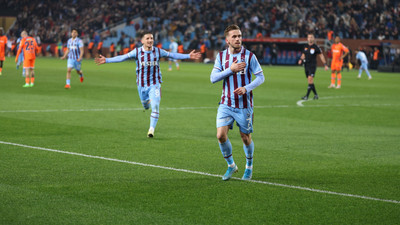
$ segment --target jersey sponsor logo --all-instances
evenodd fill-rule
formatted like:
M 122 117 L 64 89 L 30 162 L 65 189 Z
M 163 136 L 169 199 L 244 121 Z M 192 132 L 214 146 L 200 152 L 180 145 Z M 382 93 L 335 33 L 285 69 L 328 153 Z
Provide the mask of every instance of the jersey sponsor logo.
M 141 64 L 144 66 L 158 66 L 158 61 L 141 61 Z

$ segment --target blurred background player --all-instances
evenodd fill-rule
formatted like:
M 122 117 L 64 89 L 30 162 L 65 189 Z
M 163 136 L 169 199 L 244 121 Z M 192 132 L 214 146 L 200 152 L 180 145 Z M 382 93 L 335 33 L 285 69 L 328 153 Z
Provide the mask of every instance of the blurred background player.
M 2 75 L 3 62 L 5 61 L 5 57 L 7 48 L 7 42 L 8 40 L 5 34 L 4 35 L 4 31 L 3 27 L 0 27 L 0 75 Z
M 17 62 L 16 69 L 18 70 L 20 65 L 23 63 L 24 59 L 24 53 L 22 50 L 21 52 L 18 58 L 17 57 Z M 17 49 L 18 49 L 21 43 L 22 39 L 22 37 L 19 37 L 17 40 Z M 22 76 L 25 77 L 26 71 L 25 73 L 25 68 L 23 68 L 22 71 Z
M 32 37 L 28 36 L 27 32 L 23 31 L 21 34 L 21 38 L 22 38 L 15 60 L 16 64 L 18 62 L 18 58 L 22 50 L 24 55 L 23 66 L 26 72 L 25 77 L 25 85 L 22 86 L 25 87 L 33 87 L 35 78 L 34 73 L 36 54 L 39 51 L 38 46 L 36 40 Z
M 228 165 L 228 169 L 221 179 L 225 180 L 229 180 L 238 169 L 234 161 L 232 154 L 232 146 L 228 137 L 228 131 L 233 128 L 233 124 L 235 120 L 239 127 L 246 159 L 246 168 L 242 180 L 249 180 L 252 178 L 253 166 L 254 144 L 251 138 L 251 134 L 253 131 L 253 95 L 252 90 L 262 84 L 265 80 L 262 69 L 255 55 L 251 52 L 242 46 L 242 33 L 240 29 L 237 25 L 231 25 L 226 28 L 224 32 L 228 49 L 218 53 L 210 78 L 211 82 L 215 83 L 223 80 L 223 89 L 220 103 L 219 104 L 217 116 L 217 136 L 221 152 Z M 252 73 L 257 77 L 252 82 Z
M 80 82 L 83 82 L 84 78 L 83 76 L 83 72 L 81 70 L 81 64 L 84 52 L 84 48 L 83 41 L 79 38 L 78 37 L 78 33 L 77 29 L 72 29 L 71 34 L 71 38 L 68 40 L 67 45 L 67 49 L 61 59 L 65 59 L 68 55 L 67 69 L 66 82 L 65 88 L 70 90 L 71 86 L 71 81 L 70 83 L 72 69 L 75 69 L 78 74 L 79 74 L 80 78 Z
M 303 97 L 301 98 L 304 100 L 308 100 L 309 95 L 311 91 L 313 91 L 315 100 L 318 99 L 318 95 L 314 84 L 314 79 L 317 66 L 317 55 L 319 55 L 322 62 L 324 64 L 325 70 L 328 70 L 328 67 L 326 63 L 325 58 L 320 48 L 315 43 L 315 38 L 313 34 L 308 34 L 307 37 L 308 44 L 303 48 L 302 54 L 299 61 L 298 60 L 298 64 L 304 63 L 305 72 L 308 83 L 307 94 Z
M 331 82 L 330 86 L 327 87 L 330 88 L 335 88 L 336 77 L 337 79 L 337 84 L 336 88 L 338 89 L 341 88 L 341 79 L 342 77 L 341 72 L 343 63 L 343 59 L 349 52 L 348 48 L 343 45 L 340 41 L 340 37 L 336 36 L 338 37 L 335 37 L 335 42 L 331 47 L 332 54 L 331 71 L 332 71 L 331 76 Z
M 368 69 L 368 62 L 366 54 L 362 51 L 357 49 L 356 52 L 356 58 L 358 61 L 359 59 L 361 63 L 359 68 L 359 72 L 357 78 L 359 79 L 361 78 L 362 70 L 366 70 L 365 71 L 367 75 L 369 80 L 373 79 Z
M 172 37 L 170 41 L 171 41 L 170 45 L 169 46 L 169 51 L 172 53 L 177 53 L 178 51 L 178 45 L 174 37 Z M 175 62 L 176 68 L 178 71 L 179 69 L 179 64 L 178 60 L 170 58 L 168 58 L 169 62 L 169 67 L 168 71 L 172 71 L 172 62 Z
M 126 54 L 110 58 L 106 58 L 101 55 L 95 59 L 96 64 L 100 65 L 106 63 L 116 63 L 124 61 L 130 58 L 136 58 L 136 69 L 138 93 L 143 106 L 147 111 L 151 106 L 150 127 L 146 137 L 153 138 L 155 130 L 159 117 L 159 108 L 161 97 L 161 89 L 162 77 L 159 62 L 161 57 L 167 57 L 175 59 L 200 59 L 201 55 L 200 53 L 195 53 L 194 50 L 188 54 L 171 53 L 157 47 L 153 46 L 154 42 L 153 34 L 149 31 L 146 31 L 141 34 L 141 39 L 142 47 L 137 47 Z

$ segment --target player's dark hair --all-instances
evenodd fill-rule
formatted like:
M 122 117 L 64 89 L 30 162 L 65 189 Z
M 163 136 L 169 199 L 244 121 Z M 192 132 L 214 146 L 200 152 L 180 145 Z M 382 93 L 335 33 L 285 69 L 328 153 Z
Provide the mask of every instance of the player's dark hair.
M 79 36 L 79 30 L 77 28 L 73 28 L 72 27 L 71 32 L 75 30 L 78 34 Z
M 231 24 L 233 25 L 230 25 L 226 28 L 224 32 L 224 36 L 227 37 L 228 33 L 233 30 L 240 30 L 239 26 L 235 24 Z
M 147 34 L 154 34 L 149 30 L 145 30 L 141 32 L 140 37 L 141 38 L 142 38 Z
M 309 32 L 308 31 L 307 36 L 309 35 L 313 35 L 315 38 L 315 34 L 313 32 Z

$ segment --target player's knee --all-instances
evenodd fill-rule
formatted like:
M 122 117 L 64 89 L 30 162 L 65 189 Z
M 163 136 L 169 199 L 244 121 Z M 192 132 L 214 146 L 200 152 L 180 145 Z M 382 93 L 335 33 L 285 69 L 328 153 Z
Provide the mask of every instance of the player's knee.
M 251 134 L 249 134 L 241 133 L 241 137 L 243 142 L 246 146 L 250 145 L 252 140 L 251 139 Z
M 221 143 L 225 143 L 227 140 L 227 134 L 223 132 L 217 132 L 217 135 L 216 136 L 219 142 Z

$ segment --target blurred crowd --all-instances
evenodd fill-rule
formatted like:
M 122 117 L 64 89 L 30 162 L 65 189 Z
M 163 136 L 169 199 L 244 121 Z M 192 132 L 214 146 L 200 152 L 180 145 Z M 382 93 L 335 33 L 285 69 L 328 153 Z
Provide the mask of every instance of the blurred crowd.
M 207 0 L 157 0 L 147 1 L 125 0 L 60 0 L 56 1 L 48 0 L 0 0 L 1 5 L 17 13 L 17 22 L 8 33 L 9 37 L 18 37 L 22 30 L 27 30 L 31 35 L 40 37 L 42 42 L 49 43 L 65 42 L 69 37 L 71 28 L 79 28 L 81 37 L 83 37 L 86 44 L 102 31 L 106 38 L 114 34 L 105 31 L 109 27 L 122 22 L 134 26 L 136 30 L 147 29 L 154 31 L 156 42 L 173 36 L 188 44 L 188 48 L 193 48 L 204 40 L 210 49 L 219 49 L 224 47 L 223 34 L 224 28 L 229 24 L 237 24 L 241 27 L 244 38 L 281 37 L 305 37 L 308 32 L 313 31 L 317 38 L 326 38 L 330 32 L 343 38 L 360 39 L 399 39 L 400 19 L 400 2 L 396 0 L 356 0 L 352 1 L 338 0 L 327 1 L 323 0 L 235 0 L 229 1 Z M 141 18 L 142 23 L 131 24 L 136 18 Z

